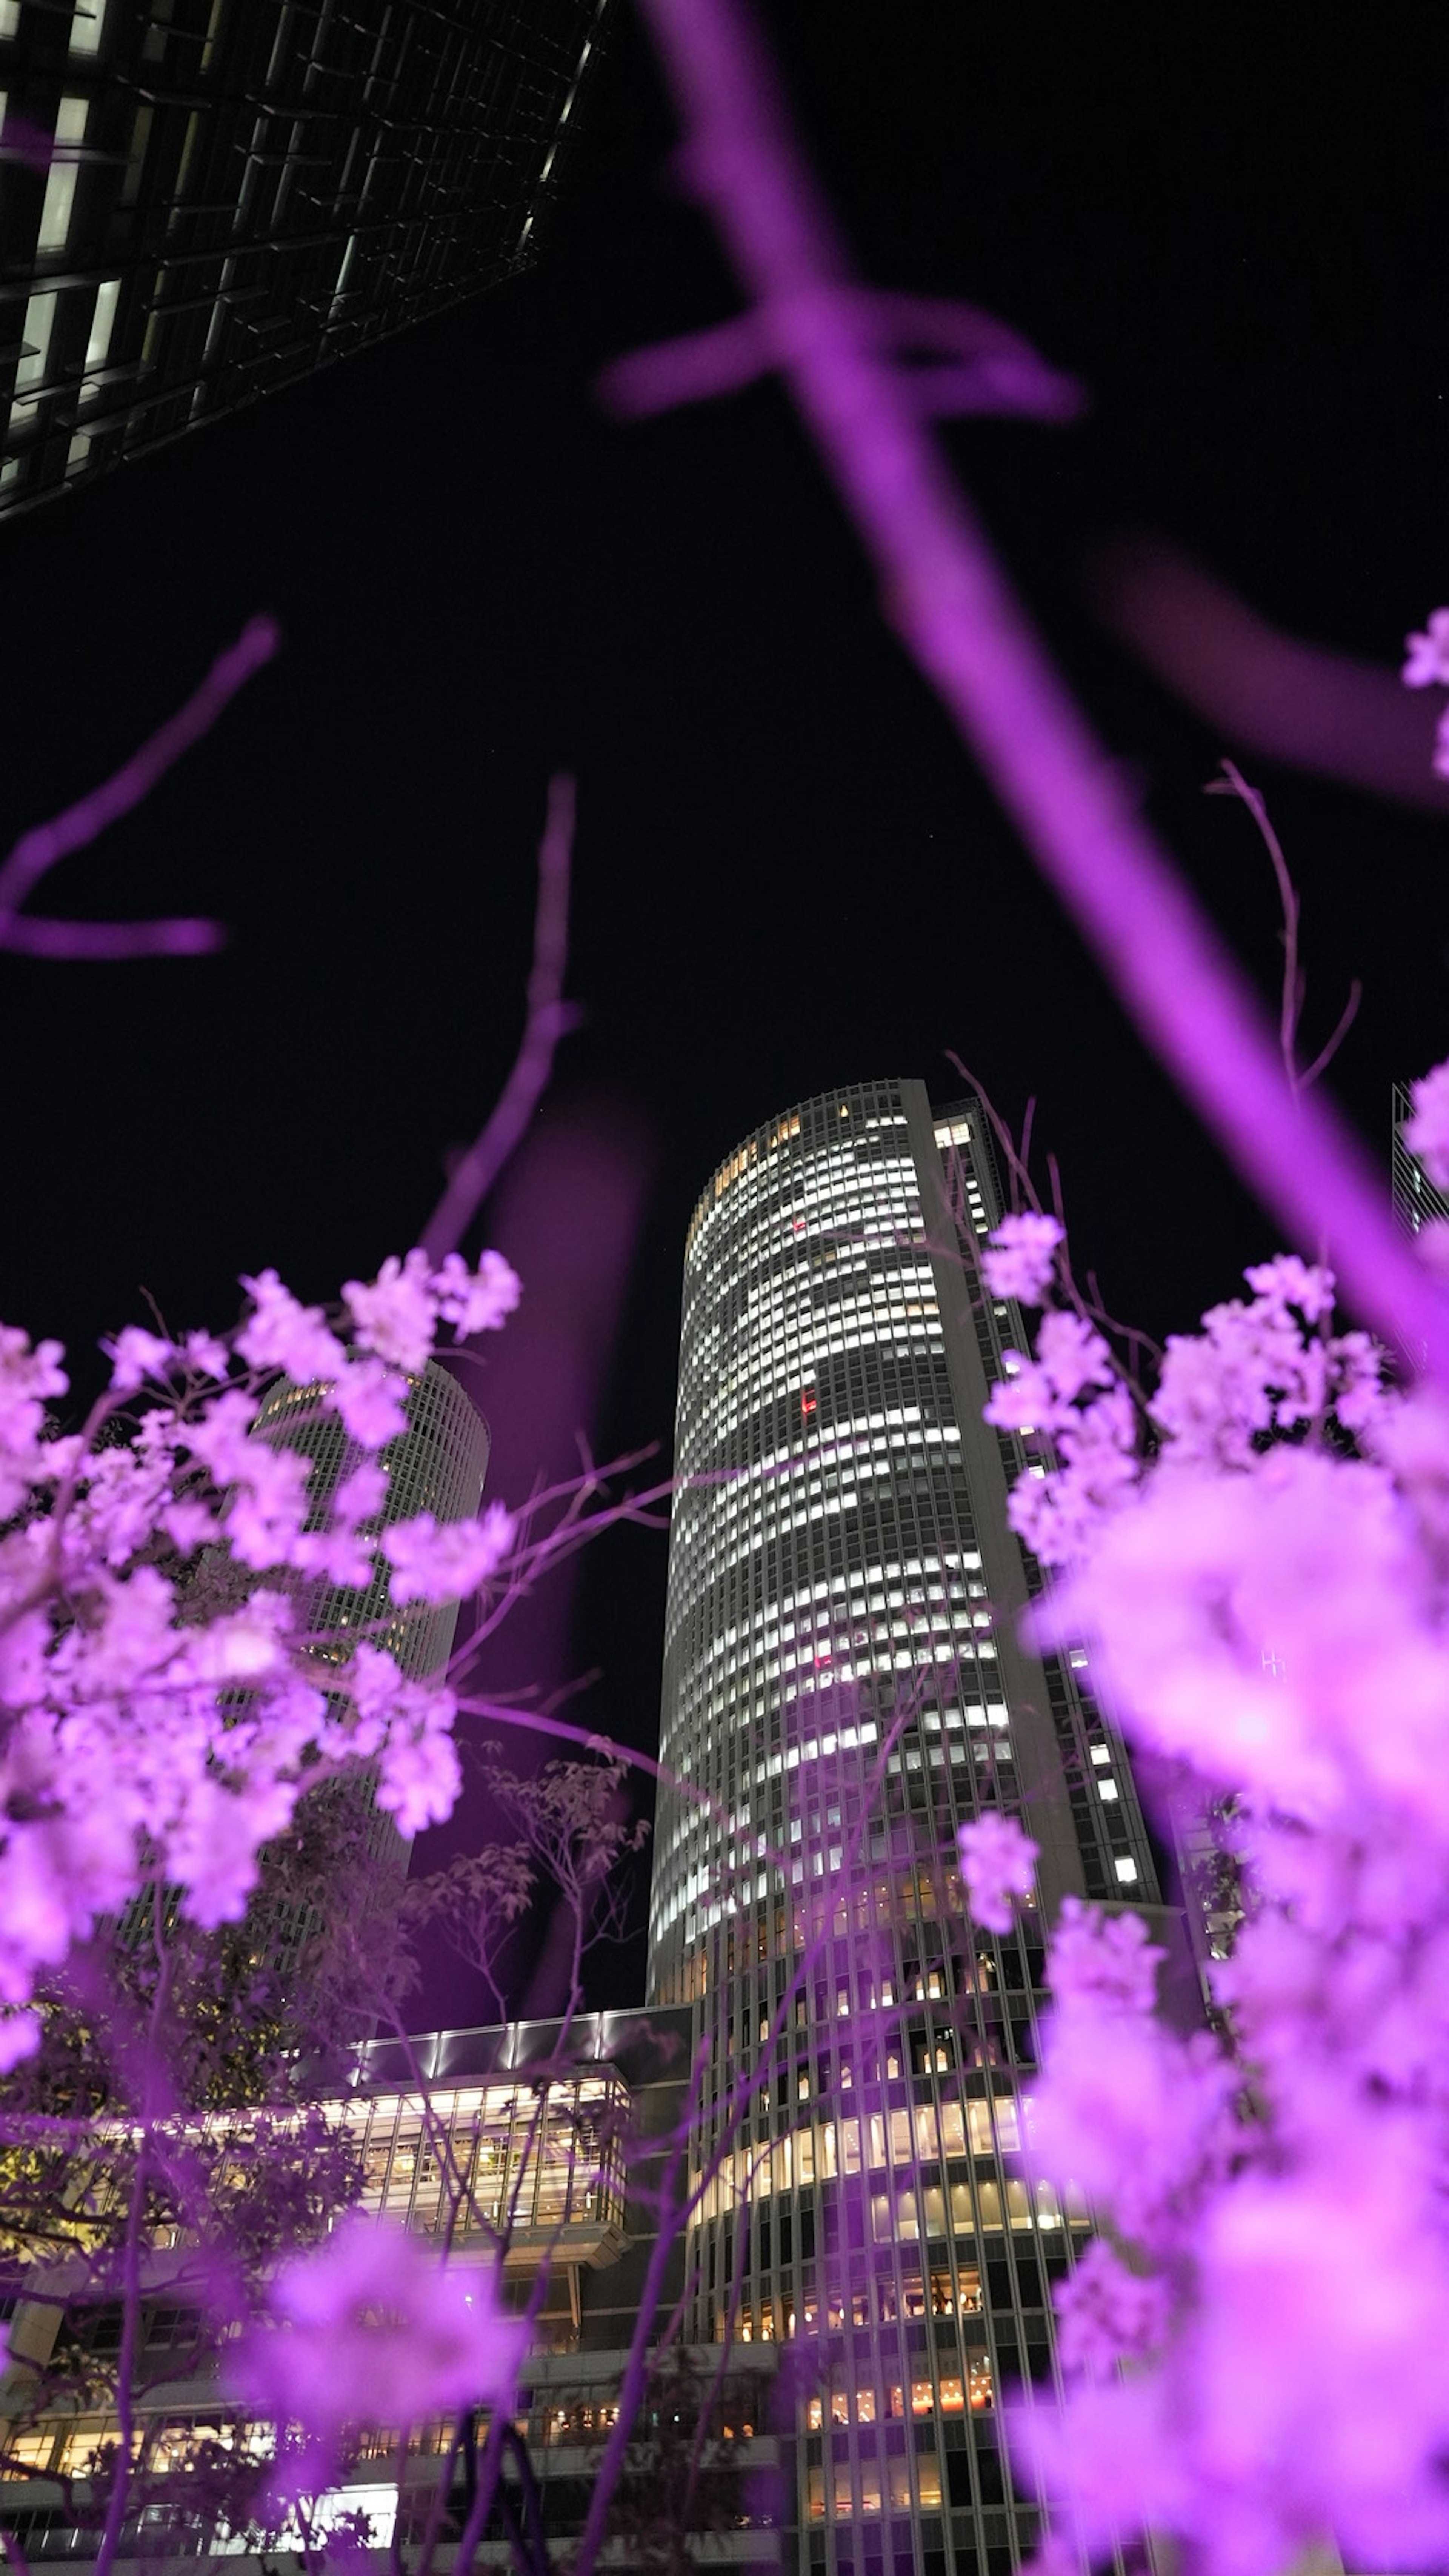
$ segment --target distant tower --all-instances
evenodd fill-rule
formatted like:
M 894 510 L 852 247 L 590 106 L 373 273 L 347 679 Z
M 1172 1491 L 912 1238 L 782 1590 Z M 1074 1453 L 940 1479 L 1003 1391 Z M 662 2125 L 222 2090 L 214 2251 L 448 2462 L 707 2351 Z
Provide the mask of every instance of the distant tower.
M 380 1462 L 387 1479 L 387 1496 L 374 1527 L 382 1529 L 427 1510 L 441 1523 L 474 1515 L 483 1491 L 489 1453 L 488 1429 L 456 1380 L 435 1361 L 421 1375 L 408 1377 L 407 1431 L 382 1450 Z M 304 1614 L 307 1629 L 327 1634 L 329 1643 L 317 1651 L 335 1664 L 347 1659 L 347 1631 L 359 1632 L 391 1654 L 407 1677 L 417 1679 L 440 1669 L 449 1659 L 456 1630 L 459 1604 L 392 1606 L 386 1562 L 379 1558 L 371 1584 L 360 1591 L 320 1582 L 307 1593 Z M 308 1488 L 310 1509 L 319 1522 L 338 1485 L 368 1454 L 349 1440 L 336 1414 L 316 1415 L 324 1389 L 278 1381 L 259 1406 L 253 1435 L 273 1445 L 302 1451 L 314 1462 Z
M 649 1996 L 661 2004 L 692 2000 L 708 2063 L 705 2131 L 755 2057 L 802 1953 L 816 1954 L 783 2048 L 692 2231 L 698 2337 L 793 2342 L 804 2373 L 795 2500 L 802 2566 L 916 2576 L 1001 2576 L 1035 2541 L 1036 2508 L 1014 2506 L 995 2437 L 994 2402 L 1004 2379 L 1051 2373 L 1050 2278 L 1066 2268 L 1085 2211 L 1023 2175 L 1017 2089 L 1034 2064 L 1045 1925 L 1030 1907 L 1012 1935 L 990 1939 L 966 1921 L 954 1862 L 956 1826 L 990 1808 L 1018 1817 L 1039 1845 L 1038 1896 L 1048 1922 L 1066 1894 L 1159 1906 L 1153 1859 L 1119 1740 L 1087 1695 L 1084 1653 L 1037 1660 L 1019 1640 L 1018 1617 L 1041 1578 L 1007 1528 L 1007 1491 L 1028 1453 L 981 1419 L 1006 1346 L 1026 1347 L 1016 1310 L 983 1294 L 974 1251 L 1000 1213 L 985 1127 L 974 1101 L 934 1115 L 922 1083 L 853 1084 L 786 1111 L 749 1135 L 712 1176 L 687 1232 L 663 1698 L 661 1758 L 713 1802 L 713 1815 L 661 1789 L 651 1906 Z M 850 1873 L 849 1852 L 881 1741 L 902 1704 L 911 1707 Z
M 515 275 L 530 264 L 565 166 L 599 53 L 605 0 L 478 0 L 461 12 L 409 0 L 0 0 L 0 513 L 31 506 Z
M 441 1523 L 475 1514 L 483 1491 L 489 1453 L 488 1429 L 456 1380 L 435 1361 L 408 1380 L 407 1429 L 379 1454 L 388 1488 L 382 1511 L 368 1529 L 380 1530 L 427 1509 Z M 321 1641 L 310 1650 L 326 1686 L 325 1668 L 346 1665 L 353 1636 L 386 1650 L 410 1680 L 442 1670 L 453 1648 L 459 1603 L 393 1605 L 386 1562 L 380 1558 L 369 1586 L 351 1590 L 322 1581 L 305 1588 L 298 1607 L 303 1627 Z M 277 1446 L 300 1450 L 314 1462 L 308 1486 L 311 1515 L 320 1523 L 336 1487 L 368 1454 L 348 1438 L 337 1415 L 316 1412 L 325 1388 L 280 1380 L 260 1405 L 253 1435 Z M 313 1792 L 355 1817 L 368 1816 L 365 1848 L 373 1887 L 386 1907 L 391 1882 L 400 1898 L 411 1847 L 386 1812 L 372 1805 L 377 1775 L 368 1768 Z M 266 1936 L 269 1954 L 289 1974 L 316 1924 L 311 1910 L 286 1905 L 273 1912 Z

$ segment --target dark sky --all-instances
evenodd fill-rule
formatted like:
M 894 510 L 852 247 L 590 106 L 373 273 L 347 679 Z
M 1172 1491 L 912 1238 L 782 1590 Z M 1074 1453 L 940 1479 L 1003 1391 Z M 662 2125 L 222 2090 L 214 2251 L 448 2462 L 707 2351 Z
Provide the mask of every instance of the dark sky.
M 653 1168 L 592 1435 L 612 1447 L 670 1435 L 681 1234 L 713 1162 L 776 1107 L 850 1077 L 915 1072 L 948 1093 L 953 1046 L 1060 1160 L 1078 1254 L 1115 1310 L 1160 1331 L 1184 1324 L 1277 1241 L 1129 1033 L 930 696 L 876 616 L 867 572 L 782 395 L 772 388 L 637 427 L 611 424 L 590 391 L 610 355 L 733 311 L 734 292 L 701 222 L 668 181 L 674 127 L 639 29 L 624 1 L 546 256 L 532 275 L 1 530 L 5 837 L 95 784 L 180 702 L 255 609 L 280 617 L 286 648 L 141 810 L 50 881 L 47 909 L 218 912 L 233 930 L 222 958 L 170 965 L 55 967 L 2 956 L 4 1317 L 89 1352 L 151 1292 L 179 1325 L 234 1315 L 237 1273 L 269 1261 L 311 1297 L 412 1242 L 436 1197 L 442 1153 L 478 1125 L 517 1043 L 533 893 L 532 852 L 551 768 L 573 766 L 581 795 L 571 987 L 588 1014 L 551 1117 L 615 1118 Z M 1229 742 L 1178 705 L 1101 627 L 1087 569 L 1104 538 L 1141 528 L 1185 547 L 1282 627 L 1382 665 L 1449 588 L 1449 355 L 1444 287 L 1449 29 L 1428 11 L 1374 13 L 1337 49 L 1310 12 L 1074 12 L 790 1 L 773 9 L 799 112 L 869 279 L 976 302 L 1015 325 L 1090 391 L 1079 425 L 953 424 L 946 446 L 1111 748 L 1141 777 L 1152 814 L 1265 990 L 1277 968 L 1272 880 L 1244 815 L 1200 792 Z M 1302 890 L 1314 1044 L 1357 973 L 1366 995 L 1334 1087 L 1377 1151 L 1387 1151 L 1388 1086 L 1447 1051 L 1448 823 L 1253 759 Z M 655 1728 L 664 1544 L 631 1536 L 601 1553 L 582 1583 L 571 1661 L 606 1667 L 592 1715 L 639 1743 Z

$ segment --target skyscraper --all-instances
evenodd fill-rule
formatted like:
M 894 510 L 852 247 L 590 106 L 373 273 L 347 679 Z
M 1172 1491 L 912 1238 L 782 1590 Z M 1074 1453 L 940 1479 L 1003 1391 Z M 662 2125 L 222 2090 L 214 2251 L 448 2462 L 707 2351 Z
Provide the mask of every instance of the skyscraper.
M 514 274 L 529 265 L 565 165 L 598 51 L 606 0 L 483 0 L 464 13 L 430 0 L 0 0 L 0 512 L 31 506 Z
M 995 2437 L 995 2400 L 1005 2382 L 1051 2377 L 1050 2283 L 1071 2263 L 1087 2213 L 1073 2194 L 1032 2176 L 1022 2157 L 1046 1929 L 1066 1895 L 1160 1906 L 1151 1850 L 1119 1740 L 1090 1695 L 1084 1652 L 1037 1659 L 1020 1640 L 1019 1615 L 1041 1578 L 1007 1528 L 1007 1482 L 1032 1464 L 1021 1441 L 987 1428 L 981 1414 L 1008 1347 L 1026 1347 L 1016 1310 L 983 1292 L 974 1252 L 1001 1212 L 985 1125 L 974 1101 L 933 1114 L 919 1081 L 854 1084 L 784 1112 L 748 1136 L 712 1175 L 687 1232 L 661 1755 L 698 1799 L 666 1786 L 659 1801 L 650 1931 L 650 1997 L 692 2004 L 709 2063 L 699 2162 L 703 2190 L 690 2249 L 700 2339 L 793 2342 L 798 2402 L 793 2503 L 802 2566 L 890 2570 L 890 2576 L 1004 2576 L 1037 2535 L 1033 2500 L 1014 2500 Z M 957 1826 L 991 1808 L 1018 1818 L 1040 1847 L 1036 1896 L 1010 1935 L 986 1936 L 967 1920 L 954 1858 Z

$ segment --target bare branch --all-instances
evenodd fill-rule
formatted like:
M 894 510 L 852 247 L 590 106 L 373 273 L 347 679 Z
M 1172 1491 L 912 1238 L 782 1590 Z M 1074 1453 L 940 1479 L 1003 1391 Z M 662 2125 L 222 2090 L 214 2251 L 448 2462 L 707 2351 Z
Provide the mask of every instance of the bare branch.
M 561 999 L 567 951 L 570 870 L 575 811 L 575 788 L 572 778 L 560 774 L 550 781 L 545 827 L 538 851 L 538 887 L 533 962 L 527 993 L 527 1018 L 522 1042 L 508 1081 L 480 1136 L 459 1162 L 420 1240 L 434 1265 L 458 1245 L 515 1148 L 549 1080 L 558 1042 L 577 1022 L 577 1012 Z
M 860 326 L 885 351 L 927 351 L 946 363 L 913 368 L 909 379 L 916 406 L 924 416 L 1017 414 L 1059 423 L 1077 417 L 1085 405 L 1081 387 L 1046 364 L 1022 338 L 996 318 L 955 300 L 855 289 Z M 771 332 L 769 311 L 764 307 L 721 324 L 632 354 L 614 363 L 599 380 L 603 399 L 621 416 L 644 417 L 683 403 L 737 391 L 773 371 L 782 359 Z
M 1289 1093 L 1254 993 L 1147 826 L 1116 765 L 1091 733 L 998 567 L 981 527 L 932 446 L 902 375 L 863 326 L 847 257 L 793 134 L 771 67 L 739 0 L 642 0 L 689 131 L 686 164 L 748 294 L 767 316 L 782 370 L 880 574 L 886 610 L 957 725 L 1137 1026 L 1250 1185 L 1300 1243 L 1325 1250 L 1361 1314 L 1410 1359 L 1449 1372 L 1449 1299 L 1395 1232 L 1377 1173 L 1339 1120 L 1317 1098 Z
M 219 656 L 195 693 L 110 779 L 55 818 L 23 835 L 0 866 L 0 946 L 22 954 L 64 960 L 107 960 L 207 953 L 223 944 L 227 933 L 219 922 L 204 919 L 176 918 L 124 923 L 69 921 L 21 915 L 20 907 L 41 878 L 64 857 L 95 839 L 107 826 L 140 803 L 177 759 L 210 729 L 239 688 L 280 648 L 280 630 L 275 620 L 264 614 L 251 618 L 235 644 Z
M 1278 888 L 1283 918 L 1284 967 L 1280 1002 L 1279 1047 L 1290 1089 L 1296 1093 L 1300 1086 L 1296 1063 L 1296 1041 L 1304 990 L 1299 963 L 1300 902 L 1284 854 L 1261 792 L 1245 780 L 1235 763 L 1224 757 L 1221 763 L 1223 777 L 1204 786 L 1204 794 L 1236 796 L 1252 816 L 1269 855 Z
M 1299 1089 L 1307 1089 L 1331 1063 L 1354 1021 L 1362 998 L 1363 988 L 1360 978 L 1354 977 L 1351 982 L 1349 993 L 1335 1030 L 1310 1066 L 1299 1077 Z

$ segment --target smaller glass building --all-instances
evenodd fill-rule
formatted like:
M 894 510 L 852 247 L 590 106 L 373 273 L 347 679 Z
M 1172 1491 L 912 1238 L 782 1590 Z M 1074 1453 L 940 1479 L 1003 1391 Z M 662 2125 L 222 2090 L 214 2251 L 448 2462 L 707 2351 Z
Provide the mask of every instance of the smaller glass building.
M 489 1431 L 457 1381 L 436 1361 L 420 1376 L 408 1378 L 407 1431 L 380 1453 L 388 1491 L 376 1523 L 363 1524 L 367 1533 L 430 1511 L 438 1523 L 466 1519 L 478 1511 L 489 1457 Z M 403 1673 L 413 1680 L 439 1670 L 448 1661 L 456 1630 L 459 1605 L 415 1603 L 396 1609 L 390 1600 L 387 1565 L 381 1559 L 366 1589 L 345 1589 L 322 1581 L 307 1591 L 304 1616 L 307 1629 L 326 1641 L 313 1649 L 318 1657 L 338 1665 L 347 1659 L 349 1633 L 364 1636 L 393 1656 Z M 317 1412 L 324 1388 L 280 1381 L 261 1402 L 252 1436 L 305 1453 L 314 1463 L 307 1491 L 319 1523 L 333 1492 L 367 1454 L 348 1438 L 337 1415 Z

